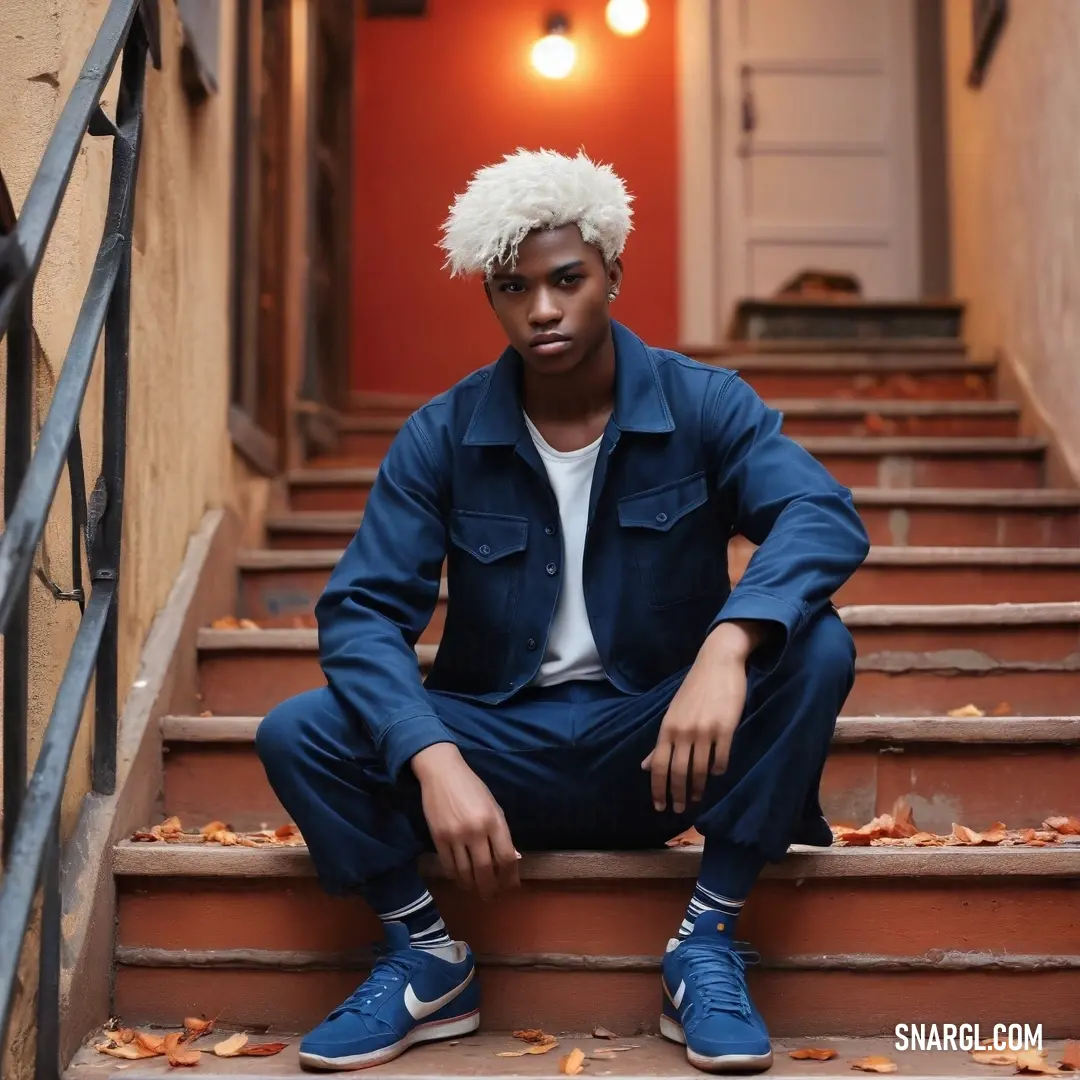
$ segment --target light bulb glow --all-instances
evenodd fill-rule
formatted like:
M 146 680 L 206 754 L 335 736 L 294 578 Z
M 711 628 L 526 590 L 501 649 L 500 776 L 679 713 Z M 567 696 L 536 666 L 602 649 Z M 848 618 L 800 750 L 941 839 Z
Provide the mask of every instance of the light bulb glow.
M 605 12 L 606 23 L 613 32 L 622 36 L 630 36 L 640 33 L 648 23 L 650 14 L 647 0 L 609 0 Z
M 576 47 L 570 39 L 561 34 L 549 34 L 535 43 L 531 53 L 531 61 L 534 67 L 542 76 L 552 79 L 562 79 L 569 75 L 573 68 L 576 60 Z

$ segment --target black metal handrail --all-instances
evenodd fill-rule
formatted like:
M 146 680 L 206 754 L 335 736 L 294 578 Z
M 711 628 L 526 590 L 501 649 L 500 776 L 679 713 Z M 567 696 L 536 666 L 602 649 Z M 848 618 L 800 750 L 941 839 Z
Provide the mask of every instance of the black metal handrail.
M 35 1073 L 40 1080 L 59 1076 L 60 870 L 59 814 L 65 782 L 92 676 L 96 675 L 92 781 L 94 791 L 110 795 L 115 790 L 118 711 L 118 597 L 126 443 L 132 227 L 140 148 L 147 55 L 160 68 L 157 0 L 113 0 L 53 132 L 18 217 L 0 229 L 0 339 L 7 338 L 7 395 L 5 415 L 4 530 L 0 537 L 0 630 L 3 634 L 3 875 L 0 879 L 0 1053 L 6 1044 L 21 949 L 30 925 L 35 892 L 42 888 Z M 33 447 L 33 368 L 40 346 L 32 325 L 33 286 L 85 135 L 113 139 L 110 191 L 102 240 L 46 418 Z M 27 715 L 29 652 L 29 589 L 35 555 L 66 460 L 69 471 L 73 518 L 72 588 L 66 592 L 49 582 L 57 598 L 78 601 L 82 614 L 29 783 L 27 779 Z M 104 329 L 104 388 L 101 473 L 87 505 L 78 418 Z M 99 100 L 122 53 L 115 121 L 102 110 Z M 89 597 L 82 592 L 83 542 L 90 575 Z

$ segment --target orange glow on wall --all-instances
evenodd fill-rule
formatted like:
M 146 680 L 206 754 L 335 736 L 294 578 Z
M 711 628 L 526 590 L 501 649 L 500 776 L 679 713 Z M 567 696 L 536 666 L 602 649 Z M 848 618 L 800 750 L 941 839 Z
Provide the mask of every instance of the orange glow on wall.
M 496 357 L 505 343 L 477 279 L 448 279 L 438 247 L 439 227 L 454 196 L 477 169 L 520 147 L 552 149 L 571 154 L 582 148 L 595 159 L 612 164 L 634 194 L 635 226 L 625 253 L 626 277 L 614 314 L 654 345 L 677 345 L 677 153 L 674 1 L 654 3 L 646 31 L 629 39 L 614 35 L 605 24 L 605 0 L 563 0 L 577 48 L 576 65 L 565 79 L 544 79 L 530 64 L 530 52 L 552 8 L 551 0 L 516 0 L 511 5 L 482 0 L 430 0 L 427 18 L 360 20 L 358 39 L 354 231 L 353 386 L 363 390 L 434 394 Z

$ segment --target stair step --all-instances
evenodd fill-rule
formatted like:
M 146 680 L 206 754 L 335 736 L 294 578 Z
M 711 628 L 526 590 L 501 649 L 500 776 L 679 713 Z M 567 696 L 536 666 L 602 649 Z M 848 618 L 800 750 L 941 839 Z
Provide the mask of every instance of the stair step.
M 768 401 L 769 406 L 784 414 L 784 432 L 794 437 L 813 435 L 842 436 L 865 436 L 900 435 L 942 437 L 1012 437 L 1018 435 L 1020 411 L 1016 402 L 976 400 L 945 401 L 927 400 L 850 400 L 786 397 Z M 339 422 L 339 443 L 335 450 L 335 458 L 351 456 L 364 463 L 377 463 L 386 453 L 393 439 L 407 420 L 408 413 L 384 413 L 344 415 Z M 320 458 L 310 462 L 314 468 L 327 463 Z
M 1006 717 L 960 718 L 944 717 L 844 717 L 838 721 L 822 784 L 823 807 L 828 821 L 858 825 L 892 809 L 899 797 L 908 800 L 919 828 L 947 835 L 954 822 L 980 828 L 998 819 L 1016 828 L 1037 827 L 1050 816 L 1074 816 L 1080 809 L 1074 782 L 1080 762 L 1080 717 Z M 235 829 L 247 831 L 283 824 L 287 817 L 269 786 L 252 744 L 261 717 L 165 717 L 161 734 L 166 747 L 164 793 L 166 811 L 194 825 L 222 819 Z
M 926 545 L 1018 547 L 1080 546 L 1080 491 L 1073 489 L 1029 489 L 1009 490 L 854 487 L 852 496 L 874 544 L 907 546 Z M 268 516 L 266 524 L 270 546 L 279 550 L 307 550 L 348 543 L 363 516 L 356 510 L 305 512 L 292 511 Z
M 904 342 L 909 339 L 946 344 L 959 341 L 962 331 L 964 304 L 954 301 L 880 301 L 833 296 L 825 300 L 799 296 L 744 299 L 737 304 L 732 316 L 728 337 L 741 344 L 746 341 L 799 339 L 819 341 L 824 347 L 838 339 L 859 341 L 870 338 Z
M 887 488 L 1035 488 L 1042 483 L 1046 440 L 1032 437 L 998 438 L 960 438 L 907 436 L 868 438 L 811 435 L 800 438 L 801 445 L 822 463 L 839 482 L 848 486 L 877 486 Z M 324 511 L 362 509 L 379 470 L 370 464 L 349 466 L 296 469 L 288 474 L 291 508 L 298 511 Z
M 1041 848 L 863 848 L 793 849 L 782 863 L 768 867 L 741 917 L 740 932 L 763 956 L 750 976 L 752 990 L 776 1038 L 830 1030 L 863 1036 L 889 1034 L 898 1022 L 1040 1022 L 1046 1038 L 1071 1034 L 1080 951 L 1080 921 L 1062 914 L 1074 908 L 1080 844 Z M 113 850 L 119 889 L 118 963 L 115 1010 L 128 1024 L 200 1012 L 228 1025 L 302 1029 L 320 1020 L 362 977 L 368 943 L 380 936 L 376 920 L 354 900 L 328 897 L 315 882 L 305 849 L 124 843 Z M 656 1025 L 658 955 L 683 912 L 700 853 L 686 849 L 620 853 L 584 852 L 526 854 L 521 863 L 523 887 L 487 905 L 452 886 L 429 857 L 422 865 L 449 926 L 474 947 L 485 987 L 484 1020 L 494 1030 L 536 1025 L 552 1031 L 602 1024 L 614 1031 L 635 1031 Z
M 673 1080 L 700 1080 L 702 1073 L 687 1062 L 684 1049 L 656 1035 L 631 1033 L 613 1041 L 559 1033 L 560 1046 L 547 1054 L 508 1061 L 497 1056 L 500 1052 L 524 1048 L 509 1032 L 485 1031 L 445 1043 L 420 1044 L 395 1061 L 377 1068 L 378 1080 L 440 1080 L 456 1076 L 503 1078 L 524 1075 L 539 1080 L 559 1080 L 559 1060 L 576 1047 L 586 1054 L 588 1066 L 582 1075 L 605 1076 L 628 1080 L 664 1077 Z M 811 1038 L 803 1040 L 773 1039 L 774 1061 L 768 1077 L 803 1078 L 812 1075 L 815 1080 L 852 1080 L 851 1062 L 866 1057 L 887 1057 L 898 1063 L 901 1075 L 948 1080 L 993 1074 L 993 1067 L 975 1065 L 962 1051 L 908 1050 L 897 1052 L 895 1037 L 875 1039 Z M 308 1078 L 312 1073 L 302 1070 L 298 1060 L 299 1038 L 292 1038 L 288 1047 L 275 1057 L 220 1059 L 205 1053 L 197 1066 L 199 1076 L 219 1080 L 232 1077 Z M 67 1080 L 100 1080 L 103 1057 L 89 1045 L 79 1050 L 65 1075 Z M 832 1047 L 839 1055 L 829 1062 L 793 1061 L 787 1053 L 804 1045 Z M 127 1062 L 127 1080 L 161 1077 L 161 1059 Z M 1043 1046 L 1052 1062 L 1060 1060 L 1065 1042 L 1043 1039 Z M 603 1057 L 592 1056 L 606 1047 L 632 1045 L 635 1049 Z M 982 1045 L 990 1045 L 994 1037 L 992 1027 L 983 1027 L 981 1034 Z M 218 1040 L 213 1035 L 193 1044 L 206 1050 Z M 254 1035 L 251 1043 L 269 1041 Z
M 872 605 L 842 608 L 840 613 L 854 635 L 858 651 L 856 682 L 844 715 L 875 714 L 935 715 L 972 701 L 987 712 L 1007 701 L 1016 715 L 1070 714 L 1080 687 L 1080 603 L 982 605 Z M 317 631 L 308 629 L 220 630 L 202 628 L 198 635 L 201 691 L 206 709 L 225 715 L 265 712 L 283 699 L 324 683 L 317 659 Z M 421 671 L 430 667 L 437 646 L 423 643 L 416 648 Z
M 1054 601 L 1069 590 L 1062 575 L 1076 573 L 1080 566 L 1080 548 L 915 548 L 879 546 L 872 548 L 865 563 L 837 594 L 837 603 L 981 603 Z M 342 548 L 302 550 L 257 549 L 239 553 L 240 588 L 237 615 L 271 626 L 291 627 L 296 619 L 309 620 L 331 572 L 343 554 Z M 754 548 L 739 537 L 729 548 L 729 574 L 737 582 Z M 421 641 L 425 643 L 438 642 L 444 621 L 447 585 L 443 579 L 439 605 Z

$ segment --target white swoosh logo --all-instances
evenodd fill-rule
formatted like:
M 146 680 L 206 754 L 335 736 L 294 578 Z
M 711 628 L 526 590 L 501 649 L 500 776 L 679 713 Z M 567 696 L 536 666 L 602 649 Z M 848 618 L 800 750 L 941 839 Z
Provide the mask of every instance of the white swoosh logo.
M 429 1001 L 422 1000 L 415 994 L 411 983 L 406 986 L 404 997 L 404 1003 L 407 1010 L 414 1020 L 419 1021 L 436 1012 L 460 995 L 472 980 L 475 970 L 474 968 L 461 984 L 436 999 Z

